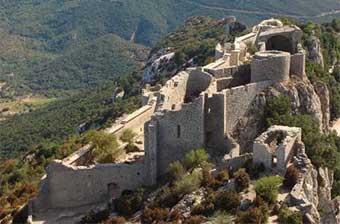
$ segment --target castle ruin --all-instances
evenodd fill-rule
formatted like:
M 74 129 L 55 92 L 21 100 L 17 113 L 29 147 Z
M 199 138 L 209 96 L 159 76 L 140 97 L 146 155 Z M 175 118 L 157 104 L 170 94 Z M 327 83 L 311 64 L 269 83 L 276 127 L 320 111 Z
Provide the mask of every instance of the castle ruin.
M 125 118 L 117 121 L 115 125 L 107 131 L 118 136 L 128 128 L 143 136 L 143 152 L 133 157 L 132 161 L 113 164 L 96 164 L 89 166 L 84 165 L 83 160 L 92 148 L 87 146 L 62 161 L 55 161 L 47 169 L 47 174 L 42 181 L 39 193 L 30 203 L 32 212 L 37 217 L 47 211 L 53 209 L 85 208 L 102 203 L 106 203 L 113 198 L 118 197 L 123 190 L 132 190 L 142 186 L 150 186 L 156 184 L 158 178 L 167 173 L 169 164 L 177 160 L 182 160 L 186 153 L 194 149 L 203 148 L 225 154 L 228 162 L 249 158 L 249 154 L 240 156 L 240 146 L 231 138 L 231 134 L 248 111 L 256 96 L 268 87 L 277 82 L 287 82 L 292 75 L 305 79 L 305 53 L 301 46 L 302 31 L 297 26 L 284 26 L 280 20 L 271 19 L 262 22 L 253 28 L 251 32 L 235 39 L 234 43 L 217 44 L 216 49 L 216 61 L 203 67 L 190 68 L 179 73 L 166 82 L 164 86 L 147 86 L 143 91 L 143 100 L 144 106 L 137 111 Z M 301 138 L 301 130 L 288 130 L 277 126 L 274 130 L 269 130 L 270 134 L 266 133 L 257 139 L 254 146 L 254 160 L 272 168 L 274 161 L 278 171 L 283 172 L 292 155 L 295 140 Z M 277 139 L 282 137 L 281 142 L 285 144 L 281 147 Z M 242 149 L 242 151 L 251 151 L 251 149 Z M 270 135 L 274 131 L 274 136 Z

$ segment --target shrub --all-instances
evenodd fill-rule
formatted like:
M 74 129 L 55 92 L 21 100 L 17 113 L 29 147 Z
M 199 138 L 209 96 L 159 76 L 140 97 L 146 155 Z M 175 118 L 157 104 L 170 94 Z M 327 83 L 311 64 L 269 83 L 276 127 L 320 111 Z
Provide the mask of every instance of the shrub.
M 284 207 L 281 208 L 279 213 L 278 215 L 278 219 L 279 223 L 284 224 L 288 223 L 291 224 L 302 224 L 303 222 L 303 218 L 301 214 L 300 213 L 289 210 L 288 208 L 284 206 Z
M 125 130 L 124 130 L 120 138 L 122 141 L 130 144 L 133 144 L 133 140 L 136 136 L 138 134 L 134 133 L 131 129 L 127 129 Z
M 270 176 L 268 177 L 264 177 L 256 181 L 255 188 L 256 194 L 262 198 L 267 202 L 270 204 L 272 204 L 276 202 L 277 198 L 279 192 L 278 191 L 281 184 L 282 184 L 283 178 L 279 176 Z
M 265 167 L 263 163 L 255 164 L 254 165 L 253 160 L 247 160 L 244 165 L 244 167 L 246 170 L 246 171 L 250 176 L 251 177 L 255 179 L 259 178 L 259 174 L 265 171 Z
M 230 224 L 234 223 L 234 217 L 231 215 L 225 212 L 219 212 L 221 211 L 217 212 L 216 212 L 213 217 L 210 218 L 208 224 Z
M 195 207 L 193 209 L 191 213 L 193 215 L 198 215 L 209 216 L 213 215 L 215 211 L 215 207 L 214 203 L 207 201 L 205 201 Z
M 114 204 L 115 210 L 121 215 L 125 216 L 129 216 L 141 209 L 143 202 L 144 196 L 144 192 L 143 190 L 139 190 L 135 192 L 123 193 L 122 196 L 116 199 L 115 198 Z
M 179 210 L 175 209 L 173 210 L 172 210 L 169 216 L 169 221 L 171 221 L 173 223 L 179 223 L 182 217 L 182 216 Z
M 94 148 L 93 154 L 95 158 L 98 162 L 105 163 L 111 163 L 116 161 L 120 156 L 124 154 L 124 150 L 119 147 L 116 137 L 114 135 L 107 133 L 103 131 L 90 131 L 86 134 L 85 139 L 86 137 L 87 141 L 92 143 Z
M 104 222 L 104 224 L 123 224 L 127 223 L 125 218 L 120 216 L 119 216 L 112 218 Z
M 205 220 L 203 216 L 191 216 L 191 217 L 185 220 L 184 223 L 185 224 L 200 224 L 204 222 Z
M 185 160 L 185 165 L 186 165 L 188 169 L 195 168 L 204 165 L 204 163 L 207 163 L 209 157 L 207 153 L 204 149 L 199 149 L 191 151 L 187 155 L 186 153 Z
M 153 206 L 156 207 L 161 207 L 165 208 L 168 207 L 172 207 L 176 205 L 181 198 L 175 190 L 175 189 L 167 187 L 163 187 L 160 191 L 155 200 L 154 201 Z
M 245 170 L 246 169 L 240 169 L 234 174 L 236 189 L 239 193 L 240 192 L 248 188 L 250 183 L 250 178 L 248 174 Z
M 175 193 L 176 191 L 178 195 L 183 195 L 188 194 L 196 190 L 198 190 L 201 184 L 202 178 L 202 174 L 200 171 L 196 170 L 190 174 L 185 176 L 181 179 L 176 181 L 175 184 Z
M 137 152 L 141 150 L 134 144 L 128 144 L 125 148 L 125 151 L 126 153 Z
M 86 224 L 89 223 L 99 223 L 103 221 L 107 220 L 110 214 L 109 210 L 108 209 L 104 209 L 106 210 L 98 211 L 99 212 L 93 211 L 93 210 L 89 212 L 81 219 L 80 223 Z
M 217 180 L 223 182 L 227 182 L 229 179 L 229 172 L 227 170 L 223 170 L 219 172 L 216 178 Z
M 146 208 L 143 213 L 142 218 L 142 223 L 149 224 L 154 223 L 158 223 L 162 221 L 166 221 L 167 217 L 169 213 L 169 209 L 165 208 Z
M 202 173 L 203 175 L 202 186 L 209 188 L 211 188 L 215 190 L 222 186 L 223 182 L 220 181 L 214 178 L 214 177 L 211 173 L 209 169 L 203 169 Z
M 292 165 L 287 169 L 283 183 L 285 187 L 289 188 L 290 189 L 294 187 L 294 186 L 297 182 L 300 174 L 299 173 L 298 169 L 293 165 Z
M 176 162 L 171 163 L 168 170 L 169 170 L 169 175 L 172 181 L 173 180 L 177 180 L 184 176 L 186 171 L 185 170 L 185 169 L 182 164 L 178 161 L 174 161 Z
M 267 223 L 268 215 L 268 207 L 264 208 L 254 207 L 255 208 L 248 209 L 248 210 L 244 212 L 240 211 L 237 215 L 236 223 L 243 224 L 263 224 Z
M 237 192 L 233 191 L 224 191 L 226 192 L 221 192 L 217 194 L 215 205 L 216 208 L 219 209 L 229 211 L 236 211 L 236 210 L 240 204 L 241 200 L 240 197 Z

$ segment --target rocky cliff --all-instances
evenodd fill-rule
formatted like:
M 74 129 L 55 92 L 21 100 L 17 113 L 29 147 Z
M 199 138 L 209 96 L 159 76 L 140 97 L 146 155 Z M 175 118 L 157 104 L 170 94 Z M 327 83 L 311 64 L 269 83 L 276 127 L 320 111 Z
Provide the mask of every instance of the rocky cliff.
M 305 76 L 304 80 L 295 78 L 288 82 L 276 84 L 257 96 L 250 109 L 247 116 L 241 120 L 232 135 L 239 143 L 244 152 L 251 149 L 253 139 L 264 130 L 265 118 L 265 108 L 267 102 L 282 95 L 289 97 L 291 104 L 293 114 L 307 114 L 319 122 L 320 132 L 327 132 L 329 129 L 330 118 L 329 99 L 329 92 L 326 85 L 320 82 L 312 84 Z M 333 182 L 333 173 L 326 168 L 315 168 L 305 153 L 305 146 L 301 142 L 297 155 L 294 159 L 294 165 L 298 168 L 301 177 L 297 184 L 295 185 L 286 202 L 289 206 L 299 210 L 305 215 L 306 223 L 340 223 L 340 198 L 331 199 L 331 193 Z
M 293 114 L 307 114 L 314 118 L 320 124 L 320 131 L 327 131 L 329 128 L 330 119 L 329 98 L 329 93 L 326 85 L 322 83 L 317 83 L 313 86 L 307 78 L 303 80 L 296 77 L 289 82 L 279 83 L 274 85 L 261 94 L 257 96 L 248 112 L 248 116 L 239 121 L 238 125 L 232 134 L 232 137 L 237 140 L 243 140 L 239 141 L 241 148 L 245 151 L 250 151 L 253 141 L 258 134 L 264 131 L 265 117 L 264 113 L 266 104 L 268 101 L 281 95 L 289 97 L 290 99 Z

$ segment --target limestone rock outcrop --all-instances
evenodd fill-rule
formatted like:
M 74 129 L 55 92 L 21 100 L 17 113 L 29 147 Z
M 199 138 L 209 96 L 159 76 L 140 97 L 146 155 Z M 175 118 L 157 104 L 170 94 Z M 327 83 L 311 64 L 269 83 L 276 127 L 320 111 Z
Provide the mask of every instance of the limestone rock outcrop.
M 305 147 L 303 143 L 299 144 L 297 155 L 294 158 L 294 166 L 300 171 L 300 178 L 287 197 L 285 203 L 289 206 L 299 210 L 305 217 L 307 223 L 340 223 L 336 220 L 339 215 L 339 200 L 335 198 L 332 202 L 331 193 L 333 181 L 333 173 L 327 168 L 320 168 L 316 169 L 312 164 L 305 152 Z
M 171 66 L 169 65 L 174 63 L 172 59 L 175 55 L 174 50 L 170 48 L 165 48 L 167 49 L 161 49 L 150 56 L 150 57 L 147 62 L 144 70 L 143 79 L 146 83 L 150 83 L 156 79 L 156 78 L 161 76 L 164 73 L 170 74 L 171 76 L 179 72 L 175 69 L 169 69 Z
M 233 130 L 232 137 L 237 140 L 243 150 L 248 151 L 247 149 L 251 149 L 253 141 L 258 135 L 264 131 L 265 117 L 264 112 L 267 101 L 282 95 L 289 97 L 291 102 L 292 108 L 294 114 L 307 114 L 313 117 L 317 121 L 319 122 L 321 131 L 328 131 L 330 121 L 329 100 L 329 92 L 326 85 L 319 83 L 312 85 L 307 78 L 306 80 L 297 79 L 290 82 L 284 82 L 278 83 L 266 91 L 258 95 L 249 109 L 248 115 L 239 121 L 237 127 Z
M 306 41 L 307 51 L 308 49 L 307 55 L 308 59 L 324 67 L 324 58 L 322 53 L 322 49 L 320 41 L 317 37 L 311 37 Z

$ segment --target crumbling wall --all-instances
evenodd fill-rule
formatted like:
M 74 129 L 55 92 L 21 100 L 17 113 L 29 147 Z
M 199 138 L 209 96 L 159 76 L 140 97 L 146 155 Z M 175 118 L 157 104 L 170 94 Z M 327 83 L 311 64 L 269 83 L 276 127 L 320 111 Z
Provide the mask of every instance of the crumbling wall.
M 304 79 L 306 74 L 305 70 L 306 62 L 306 56 L 305 52 L 300 52 L 291 56 L 290 73 L 290 74 L 298 76 L 302 79 Z
M 166 82 L 165 86 L 161 89 L 160 93 L 161 97 L 161 104 L 162 109 L 170 110 L 175 106 L 180 104 L 183 103 L 187 92 L 187 84 L 189 77 L 189 73 L 184 71 L 179 73 L 171 79 Z
M 36 198 L 33 202 L 33 211 L 38 212 L 48 209 L 55 209 L 77 207 L 105 202 L 105 201 L 109 201 L 111 195 L 108 191 L 110 184 L 116 184 L 118 188 L 117 196 L 119 196 L 120 192 L 127 189 L 133 190 L 145 183 L 145 178 L 143 170 L 143 163 L 138 163 L 130 165 L 126 164 L 99 164 L 87 167 L 81 166 L 69 166 L 64 164 L 59 161 L 54 161 L 46 168 L 47 176 Z
M 270 80 L 257 83 L 253 83 L 243 86 L 236 87 L 231 89 L 224 90 L 223 92 L 225 96 L 224 110 L 226 111 L 224 121 L 225 119 L 225 126 L 226 133 L 232 133 L 233 129 L 237 124 L 239 120 L 245 116 L 257 94 L 258 94 L 271 84 Z
M 203 71 L 202 68 L 198 68 L 194 69 L 188 70 L 189 74 L 189 77 L 187 82 L 186 91 L 186 96 L 188 97 L 193 96 L 197 96 L 202 92 L 206 90 L 209 86 L 212 80 L 212 76 L 209 74 Z
M 166 111 L 162 114 L 157 115 L 155 118 L 157 125 L 157 170 L 158 176 L 166 173 L 170 163 L 177 160 L 181 160 L 184 158 L 185 154 L 194 149 L 204 147 L 205 138 L 204 125 L 204 96 L 200 96 L 191 103 L 183 105 L 180 111 Z
M 251 153 L 247 153 L 236 157 L 230 158 L 228 158 L 224 159 L 218 168 L 223 170 L 224 169 L 236 171 L 240 168 L 244 167 L 245 163 L 253 158 L 253 154 Z
M 301 141 L 301 129 L 297 128 L 281 126 L 271 126 L 266 132 L 262 133 L 259 137 L 255 139 L 253 146 L 253 159 L 254 163 L 259 164 L 263 164 L 267 169 L 271 170 L 275 170 L 284 174 L 289 164 L 292 160 L 297 151 L 296 144 Z M 276 161 L 277 162 L 273 161 L 273 156 L 276 157 Z

